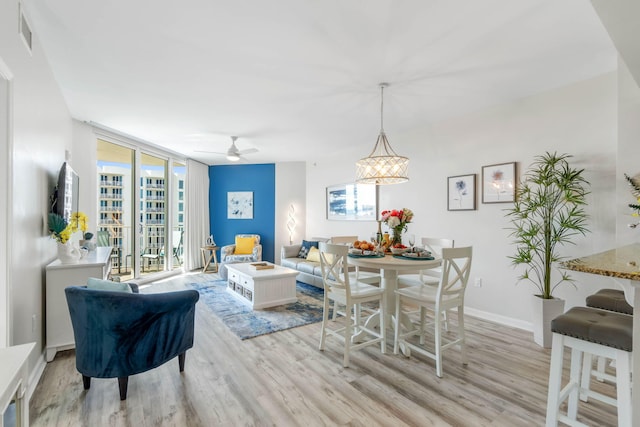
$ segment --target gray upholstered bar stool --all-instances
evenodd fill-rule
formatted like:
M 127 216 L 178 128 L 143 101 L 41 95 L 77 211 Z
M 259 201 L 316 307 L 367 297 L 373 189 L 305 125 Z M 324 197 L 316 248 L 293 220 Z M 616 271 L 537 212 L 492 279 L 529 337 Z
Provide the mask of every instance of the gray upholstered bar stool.
M 599 308 L 624 314 L 633 315 L 633 307 L 626 302 L 624 291 L 615 289 L 602 289 L 594 294 L 587 297 L 586 302 L 587 307 Z
M 631 379 L 630 372 L 632 349 L 633 316 L 587 307 L 575 307 L 553 320 L 551 324 L 553 335 L 548 394 L 546 426 L 556 426 L 559 420 L 568 425 L 584 425 L 576 421 L 579 394 L 584 394 L 589 397 L 617 407 L 619 426 L 631 426 Z M 580 384 L 583 352 L 616 360 L 616 383 L 617 399 L 586 389 L 581 388 Z M 569 382 L 561 390 L 564 347 L 571 348 L 571 361 Z M 566 415 L 560 413 L 560 406 L 568 397 L 568 409 Z
M 598 308 L 629 315 L 633 315 L 633 307 L 626 302 L 624 291 L 616 289 L 610 289 L 606 288 L 600 290 L 594 294 L 587 297 L 586 302 L 587 307 Z M 588 389 L 590 379 L 592 373 L 600 382 L 607 380 L 611 382 L 615 382 L 615 377 L 606 374 L 605 369 L 606 359 L 602 357 L 598 357 L 597 366 L 596 371 L 587 370 L 583 370 L 583 375 L 582 386 Z M 591 366 L 591 356 L 585 354 L 584 366 Z M 581 399 L 586 401 L 586 396 L 582 395 Z

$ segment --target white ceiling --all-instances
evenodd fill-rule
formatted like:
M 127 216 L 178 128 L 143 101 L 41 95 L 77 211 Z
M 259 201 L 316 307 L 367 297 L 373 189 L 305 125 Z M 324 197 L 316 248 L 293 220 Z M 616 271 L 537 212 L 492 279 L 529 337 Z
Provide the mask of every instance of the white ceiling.
M 99 124 L 211 164 L 227 163 L 223 156 L 202 154 L 198 150 L 226 152 L 232 135 L 238 135 L 238 149 L 256 148 L 260 152 L 246 156 L 251 163 L 282 161 L 314 161 L 332 156 L 365 157 L 373 147 L 380 125 L 380 82 L 391 83 L 385 94 L 384 124 L 392 146 L 399 155 L 410 142 L 393 137 L 437 121 L 597 76 L 616 68 L 616 50 L 588 0 L 249 0 L 235 1 L 205 0 L 160 1 L 144 0 L 23 0 L 36 38 L 42 44 L 73 117 Z

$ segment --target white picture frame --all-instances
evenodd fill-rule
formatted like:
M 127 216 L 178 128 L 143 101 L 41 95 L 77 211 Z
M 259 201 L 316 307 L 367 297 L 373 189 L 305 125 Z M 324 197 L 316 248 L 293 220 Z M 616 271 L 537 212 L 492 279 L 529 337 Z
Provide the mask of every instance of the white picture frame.
M 246 191 L 227 192 L 227 219 L 253 219 L 253 192 Z

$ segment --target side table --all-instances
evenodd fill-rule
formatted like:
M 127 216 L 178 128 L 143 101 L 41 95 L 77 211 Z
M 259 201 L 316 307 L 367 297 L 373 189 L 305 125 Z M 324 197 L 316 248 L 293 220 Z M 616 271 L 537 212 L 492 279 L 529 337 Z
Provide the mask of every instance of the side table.
M 201 247 L 201 254 L 204 267 L 203 268 L 203 273 L 206 273 L 213 260 L 214 263 L 214 270 L 211 272 L 218 272 L 218 264 L 216 251 L 220 247 L 208 245 Z

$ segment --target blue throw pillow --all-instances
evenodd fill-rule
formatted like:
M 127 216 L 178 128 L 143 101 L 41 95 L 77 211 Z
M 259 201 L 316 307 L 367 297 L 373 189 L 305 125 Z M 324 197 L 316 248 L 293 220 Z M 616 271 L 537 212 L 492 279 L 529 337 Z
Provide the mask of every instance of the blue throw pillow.
M 116 282 L 90 277 L 87 281 L 87 288 L 95 290 L 118 291 L 123 292 L 132 293 L 132 290 L 128 283 L 120 282 Z
M 309 241 L 303 240 L 302 243 L 301 248 L 297 257 L 306 259 L 311 247 L 315 247 L 318 248 L 318 241 Z

